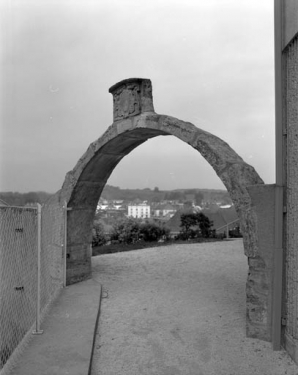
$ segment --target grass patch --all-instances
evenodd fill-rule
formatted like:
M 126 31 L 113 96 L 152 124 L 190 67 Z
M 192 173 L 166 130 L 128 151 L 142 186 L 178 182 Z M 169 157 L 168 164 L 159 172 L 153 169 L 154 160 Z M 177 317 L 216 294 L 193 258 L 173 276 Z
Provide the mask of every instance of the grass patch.
M 100 255 L 116 253 L 129 251 L 136 250 L 140 250 L 146 248 L 175 245 L 180 244 L 202 243 L 209 242 L 215 242 L 222 241 L 222 239 L 216 238 L 197 238 L 195 239 L 186 241 L 178 240 L 172 240 L 165 242 L 149 242 L 141 241 L 127 245 L 128 244 L 112 244 L 108 245 L 96 246 L 92 248 L 92 256 L 96 256 Z

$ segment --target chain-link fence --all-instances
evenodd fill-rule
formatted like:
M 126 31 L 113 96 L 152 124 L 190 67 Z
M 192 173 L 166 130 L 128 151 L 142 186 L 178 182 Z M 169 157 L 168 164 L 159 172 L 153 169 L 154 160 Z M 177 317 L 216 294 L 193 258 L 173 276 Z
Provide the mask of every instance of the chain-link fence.
M 9 374 L 22 351 L 22 347 L 28 342 L 32 333 L 41 333 L 40 324 L 50 305 L 58 295 L 63 284 L 65 268 L 64 240 L 65 238 L 64 217 L 65 209 L 59 205 L 45 205 L 34 208 L 18 207 L 0 207 L 0 334 L 0 375 Z

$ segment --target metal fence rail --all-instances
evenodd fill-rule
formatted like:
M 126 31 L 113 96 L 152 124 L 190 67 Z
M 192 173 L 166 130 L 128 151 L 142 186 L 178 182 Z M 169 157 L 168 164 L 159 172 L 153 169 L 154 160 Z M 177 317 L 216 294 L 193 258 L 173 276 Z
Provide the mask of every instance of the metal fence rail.
M 215 229 L 217 231 L 221 230 L 221 229 L 225 228 L 226 238 L 229 238 L 229 231 L 230 225 L 235 224 L 237 222 L 239 222 L 239 218 L 237 218 L 237 219 L 228 223 L 227 223 L 224 225 L 220 227 Z
M 42 333 L 40 325 L 50 305 L 58 295 L 63 284 L 65 269 L 63 242 L 65 237 L 64 232 L 65 212 L 63 206 L 53 204 L 34 207 L 0 207 L 0 346 L 0 375 L 10 374 L 21 352 L 20 348 L 24 345 L 24 341 L 28 341 L 33 333 Z

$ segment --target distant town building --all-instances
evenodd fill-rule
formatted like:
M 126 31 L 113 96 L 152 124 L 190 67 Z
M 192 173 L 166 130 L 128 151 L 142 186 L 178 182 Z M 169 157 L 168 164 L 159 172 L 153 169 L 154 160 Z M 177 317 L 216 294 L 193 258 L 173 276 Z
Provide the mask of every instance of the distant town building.
M 141 218 L 150 218 L 150 205 L 149 205 L 145 203 L 140 203 L 142 204 L 138 204 L 128 205 L 128 217 Z
M 160 205 L 159 205 L 152 210 L 153 211 L 153 215 L 157 217 L 162 217 L 169 216 L 169 218 L 173 216 L 177 210 L 173 205 L 169 204 L 162 204 Z
M 24 207 L 33 207 L 33 208 L 37 207 L 38 203 L 39 202 L 30 202 L 26 203 Z
M 121 200 L 113 200 L 115 201 L 102 200 L 100 199 L 97 205 L 97 211 L 102 210 L 119 210 L 123 209 L 124 205 L 123 202 L 125 201 Z

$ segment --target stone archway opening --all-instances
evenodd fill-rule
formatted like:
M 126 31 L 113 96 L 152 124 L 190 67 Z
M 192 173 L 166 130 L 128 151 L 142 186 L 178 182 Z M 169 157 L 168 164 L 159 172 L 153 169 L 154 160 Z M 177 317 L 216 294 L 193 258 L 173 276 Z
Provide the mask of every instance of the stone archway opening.
M 149 139 L 159 136 L 173 135 L 189 145 L 199 152 L 213 168 L 227 189 L 234 204 L 239 217 L 243 235 L 244 251 L 248 259 L 249 269 L 247 287 L 247 332 L 248 336 L 271 340 L 270 297 L 267 292 L 271 288 L 267 285 L 272 281 L 263 277 L 265 264 L 259 252 L 257 229 L 257 216 L 253 207 L 249 187 L 264 184 L 262 180 L 253 167 L 246 163 L 227 143 L 210 133 L 201 129 L 190 123 L 168 116 L 154 113 L 151 80 L 135 78 L 122 81 L 111 87 L 109 91 L 113 95 L 114 111 L 114 122 L 101 137 L 91 144 L 85 153 L 79 160 L 73 170 L 67 173 L 62 189 L 57 194 L 57 198 L 61 203 L 67 202 L 69 208 L 67 224 L 67 284 L 71 284 L 91 277 L 91 242 L 93 221 L 97 204 L 103 189 L 107 181 L 114 169 L 125 156 Z M 264 298 L 264 290 L 267 294 Z

